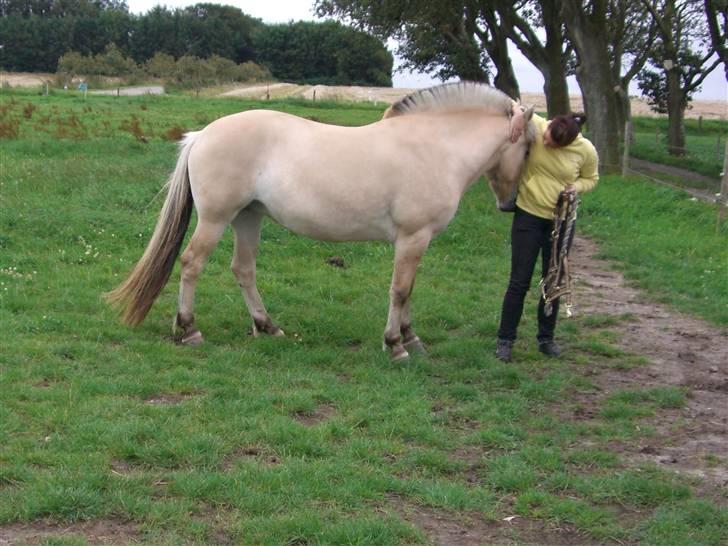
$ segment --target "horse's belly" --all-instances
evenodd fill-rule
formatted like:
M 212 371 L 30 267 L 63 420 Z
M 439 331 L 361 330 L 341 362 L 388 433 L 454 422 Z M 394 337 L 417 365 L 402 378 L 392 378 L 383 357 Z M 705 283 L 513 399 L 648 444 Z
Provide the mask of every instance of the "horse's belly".
M 296 233 L 314 239 L 328 241 L 358 241 L 381 240 L 393 241 L 396 236 L 395 226 L 383 209 L 357 210 L 319 203 L 315 206 L 307 206 L 299 200 L 296 204 L 290 203 L 282 204 L 277 202 L 265 204 L 266 213 L 275 221 Z

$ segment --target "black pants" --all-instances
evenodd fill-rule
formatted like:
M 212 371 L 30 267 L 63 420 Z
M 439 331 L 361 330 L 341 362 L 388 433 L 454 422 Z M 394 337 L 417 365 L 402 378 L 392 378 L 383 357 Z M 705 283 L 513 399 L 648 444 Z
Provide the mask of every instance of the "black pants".
M 518 326 L 522 315 L 525 297 L 530 287 L 539 252 L 542 258 L 542 277 L 547 273 L 551 256 L 553 221 L 535 216 L 519 208 L 516 208 L 511 231 L 511 246 L 512 252 L 510 281 L 504 298 L 498 335 L 499 339 L 516 340 Z M 547 317 L 544 312 L 544 300 L 541 296 L 538 306 L 538 340 L 543 341 L 553 339 L 558 310 L 558 300 L 554 301 L 551 315 Z

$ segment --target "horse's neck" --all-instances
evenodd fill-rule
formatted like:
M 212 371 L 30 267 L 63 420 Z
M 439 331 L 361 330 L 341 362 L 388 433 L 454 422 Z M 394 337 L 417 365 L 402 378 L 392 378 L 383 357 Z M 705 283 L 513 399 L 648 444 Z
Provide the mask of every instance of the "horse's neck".
M 506 117 L 471 110 L 471 111 L 456 112 L 444 117 L 442 130 L 446 130 L 449 137 L 447 144 L 453 157 L 459 159 L 456 166 L 456 178 L 460 180 L 462 185 L 460 189 L 463 194 L 484 173 L 498 163 L 504 146 L 508 140 L 508 134 L 509 123 Z

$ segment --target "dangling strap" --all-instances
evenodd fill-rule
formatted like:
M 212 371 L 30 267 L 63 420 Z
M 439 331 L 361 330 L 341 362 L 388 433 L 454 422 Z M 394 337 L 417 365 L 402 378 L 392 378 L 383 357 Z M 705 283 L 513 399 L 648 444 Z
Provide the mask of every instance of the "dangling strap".
M 572 298 L 571 271 L 569 265 L 569 242 L 572 236 L 577 215 L 577 210 L 579 202 L 575 194 L 562 192 L 559 196 L 554 213 L 554 225 L 552 233 L 552 249 L 549 266 L 546 276 L 540 280 L 541 293 L 545 303 L 544 312 L 547 317 L 553 313 L 553 302 L 562 296 L 566 298 L 565 306 L 567 316 L 571 318 L 573 305 Z

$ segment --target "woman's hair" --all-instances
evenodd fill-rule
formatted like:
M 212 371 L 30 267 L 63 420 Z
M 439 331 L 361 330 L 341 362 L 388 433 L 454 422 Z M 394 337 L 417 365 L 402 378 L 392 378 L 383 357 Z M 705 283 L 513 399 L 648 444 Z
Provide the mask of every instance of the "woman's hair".
M 571 113 L 566 115 L 559 115 L 554 117 L 550 123 L 549 128 L 552 142 L 558 147 L 562 147 L 567 146 L 575 140 L 586 120 L 586 115 L 583 113 Z

